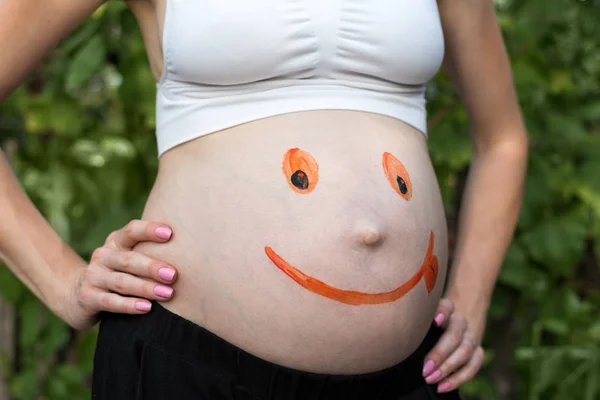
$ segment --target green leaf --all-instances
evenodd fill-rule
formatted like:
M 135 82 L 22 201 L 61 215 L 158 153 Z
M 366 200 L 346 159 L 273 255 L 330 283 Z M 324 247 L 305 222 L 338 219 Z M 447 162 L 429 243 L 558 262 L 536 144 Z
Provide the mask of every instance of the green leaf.
M 596 101 L 590 103 L 583 106 L 580 113 L 581 118 L 585 119 L 591 122 L 600 121 L 600 101 Z
M 19 374 L 14 377 L 11 381 L 10 386 L 10 391 L 13 396 L 17 399 L 22 400 L 33 400 L 38 393 L 38 381 L 37 376 L 34 370 L 25 370 Z
M 594 245 L 594 252 L 595 258 L 596 260 L 600 260 L 600 234 L 598 234 L 597 233 L 596 238 Z M 596 266 L 599 268 L 600 270 L 600 266 Z
M 7 267 L 0 263 L 0 296 L 5 300 L 14 305 L 23 295 L 27 290 L 21 282 Z
M 557 335 L 565 336 L 569 333 L 569 329 L 568 325 L 566 321 L 555 318 L 550 318 L 543 321 L 543 326 L 545 330 L 553 333 Z
M 595 157 L 584 161 L 578 169 L 577 174 L 577 181 L 582 185 L 583 185 L 600 196 L 600 159 Z
M 50 191 L 46 194 L 47 212 L 47 220 L 66 243 L 70 241 L 71 228 L 68 213 L 68 207 L 70 206 L 73 194 L 72 182 L 70 178 L 68 170 L 58 164 L 54 164 L 50 170 L 49 178 L 50 177 L 52 186 Z
M 95 167 L 100 167 L 104 166 L 106 161 L 104 157 L 100 152 L 100 147 L 98 142 L 94 140 L 81 138 L 74 143 L 71 147 L 70 151 L 74 158 L 80 163 L 84 165 Z
M 77 49 L 84 45 L 84 43 L 89 41 L 99 29 L 101 21 L 100 19 L 90 19 L 90 23 L 84 25 L 73 34 L 67 38 L 66 38 L 61 47 L 61 51 L 66 55 L 69 55 Z
M 67 78 L 65 84 L 65 91 L 70 92 L 83 88 L 92 76 L 100 70 L 106 57 L 106 47 L 103 38 L 99 35 L 95 35 L 76 53 L 67 70 Z
M 558 351 L 553 351 L 549 352 L 546 352 L 543 358 L 538 360 L 539 370 L 535 382 L 536 390 L 540 392 L 553 385 L 562 374 L 564 372 L 562 368 L 562 354 Z
M 108 235 L 113 231 L 122 227 L 131 220 L 131 216 L 127 210 L 123 207 L 116 207 L 111 210 L 107 210 L 106 213 L 91 224 L 89 229 L 82 244 L 82 250 L 88 253 L 101 246 L 105 242 Z
M 63 378 L 67 382 L 71 383 L 75 383 L 84 379 L 85 375 L 83 371 L 79 368 L 73 365 L 67 364 L 63 364 L 56 368 L 55 372 L 57 376 Z
M 556 112 L 551 112 L 546 116 L 549 126 L 549 132 L 553 134 L 555 137 L 554 141 L 561 146 L 567 145 L 571 146 L 580 141 L 584 140 L 587 135 L 587 129 L 580 119 L 574 118 L 573 116 Z M 570 151 L 572 147 L 562 147 L 558 150 Z
M 37 340 L 42 330 L 41 321 L 41 315 L 42 311 L 40 302 L 35 297 L 30 297 L 19 308 L 19 314 L 21 323 L 20 326 L 20 337 L 19 337 L 21 346 L 28 347 L 33 345 Z
M 70 336 L 68 325 L 56 316 L 50 313 L 48 315 L 48 322 L 46 331 L 43 338 L 43 351 L 46 356 L 51 356 L 55 352 L 64 347 L 68 343 Z
M 527 287 L 531 284 L 532 272 L 528 264 L 528 259 L 525 250 L 514 240 L 507 252 L 503 265 L 500 272 L 499 279 L 500 282 L 518 289 Z
M 551 185 L 552 167 L 547 160 L 539 155 L 532 154 L 529 161 L 528 172 L 527 176 L 522 207 L 521 212 L 520 225 L 526 227 L 538 223 L 543 211 L 551 206 L 555 198 L 555 193 Z
M 93 368 L 93 362 L 95 351 L 97 339 L 98 331 L 98 326 L 93 329 L 89 330 L 84 334 L 82 339 L 80 343 L 79 352 L 79 361 L 82 368 L 86 373 L 91 373 Z
M 531 90 L 533 86 L 540 89 L 544 89 L 547 85 L 547 81 L 541 70 L 537 68 L 528 60 L 519 60 L 513 63 L 513 67 L 515 78 L 515 82 L 518 87 L 524 90 Z
M 588 316 L 594 311 L 595 307 L 590 302 L 583 299 L 574 289 L 570 288 L 566 288 L 563 301 L 567 317 L 571 319 L 584 318 Z
M 49 129 L 58 136 L 75 136 L 82 130 L 82 119 L 79 110 L 70 103 L 62 101 L 54 101 L 52 107 L 44 106 L 44 119 L 47 125 L 47 129 Z
M 111 136 L 103 138 L 101 143 L 102 151 L 108 154 L 116 156 L 121 158 L 128 159 L 132 159 L 136 154 L 136 149 L 130 141 L 120 137 Z
M 496 286 L 496 287 L 493 293 L 492 300 L 488 312 L 487 317 L 491 320 L 497 319 L 501 319 L 505 317 L 511 313 L 512 305 L 514 298 L 515 293 L 512 289 L 508 288 L 501 284 Z
M 68 387 L 67 383 L 63 380 L 54 376 L 53 378 L 49 380 L 48 385 L 48 391 L 50 398 L 55 399 L 66 399 L 68 394 Z
M 550 83 L 550 92 L 554 94 L 565 93 L 571 93 L 576 90 L 576 86 L 573 80 L 572 72 L 567 70 L 556 70 L 551 72 Z
M 588 329 L 588 333 L 595 341 L 600 342 L 600 321 L 595 321 Z
M 533 259 L 549 269 L 555 273 L 562 275 L 570 275 L 582 257 L 587 231 L 584 222 L 566 218 L 561 218 L 542 222 L 530 231 L 523 235 L 523 241 L 529 250 Z

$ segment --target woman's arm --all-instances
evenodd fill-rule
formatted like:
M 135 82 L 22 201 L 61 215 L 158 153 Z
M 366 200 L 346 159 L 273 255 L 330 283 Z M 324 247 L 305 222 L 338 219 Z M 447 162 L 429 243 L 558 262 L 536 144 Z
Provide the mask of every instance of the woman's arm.
M 468 112 L 473 142 L 473 155 L 461 208 L 458 237 L 449 287 L 447 293 L 453 300 L 457 309 L 467 316 L 479 336 L 483 333 L 486 312 L 500 267 L 514 231 L 521 203 L 527 156 L 527 136 L 515 92 L 510 64 L 496 20 L 492 0 L 441 0 L 440 4 L 446 36 L 447 50 L 445 69 L 456 86 Z
M 22 191 L 3 154 L 0 149 L 0 246 L 0 258 L 27 287 L 57 315 L 72 326 L 79 329 L 87 328 L 95 323 L 97 312 L 104 310 L 123 313 L 145 313 L 151 305 L 146 299 L 167 300 L 172 296 L 172 289 L 168 285 L 175 281 L 177 272 L 173 267 L 131 250 L 140 241 L 166 242 L 170 239 L 171 231 L 167 225 L 144 221 L 133 221 L 123 228 L 110 234 L 105 244 L 94 252 L 90 263 L 85 262 L 60 238 L 29 200 Z
M 458 90 L 467 110 L 472 134 L 473 154 L 459 219 L 459 232 L 449 284 L 446 295 L 455 305 L 454 317 L 460 321 L 461 314 L 466 321 L 460 341 L 455 338 L 443 338 L 429 356 L 441 372 L 435 382 L 441 382 L 449 391 L 472 377 L 480 367 L 483 353 L 478 349 L 485 327 L 485 319 L 493 289 L 506 251 L 512 237 L 520 208 L 527 156 L 527 136 L 515 92 L 510 64 L 496 18 L 492 0 L 438 0 L 446 44 L 445 69 Z M 453 372 L 449 379 L 443 380 Z
M 118 312 L 138 313 L 145 312 L 150 304 L 146 299 L 167 299 L 163 295 L 170 292 L 169 287 L 156 290 L 157 286 L 143 277 L 157 282 L 169 284 L 175 280 L 176 271 L 165 264 L 131 251 L 134 245 L 140 241 L 166 242 L 170 237 L 170 230 L 167 226 L 143 221 L 134 221 L 122 229 L 111 234 L 103 247 L 96 251 L 89 264 L 80 258 L 51 228 L 22 191 L 2 151 L 0 150 L 0 236 L 0 259 L 26 284 L 29 289 L 60 317 L 76 328 L 85 328 L 92 324 L 98 311 L 103 310 Z M 0 65 L 0 103 L 13 91 L 36 66 L 48 50 L 92 13 L 101 4 L 103 0 L 0 0 L 0 47 L 2 51 L 2 61 Z M 138 297 L 123 297 L 115 293 Z
M 60 286 L 66 275 L 64 266 L 83 267 L 86 263 L 66 245 L 61 240 L 30 202 L 21 190 L 11 169 L 2 151 L 0 149 L 0 218 L 2 222 L 0 226 L 0 257 L 26 286 L 39 298 L 53 310 L 58 309 Z

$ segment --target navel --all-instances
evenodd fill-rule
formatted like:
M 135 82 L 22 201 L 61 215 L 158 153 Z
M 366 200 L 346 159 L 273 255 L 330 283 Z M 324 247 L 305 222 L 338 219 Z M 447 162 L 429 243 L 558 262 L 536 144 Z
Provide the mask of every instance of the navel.
M 373 247 L 378 245 L 382 243 L 384 239 L 384 235 L 380 230 L 372 228 L 363 228 L 359 234 L 360 242 L 365 245 Z

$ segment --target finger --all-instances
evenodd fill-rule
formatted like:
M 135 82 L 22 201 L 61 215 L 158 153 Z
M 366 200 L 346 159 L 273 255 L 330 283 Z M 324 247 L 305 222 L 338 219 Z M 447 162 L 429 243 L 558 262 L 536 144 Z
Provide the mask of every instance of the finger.
M 470 359 L 462 368 L 438 385 L 438 392 L 441 393 L 448 392 L 456 389 L 473 378 L 480 369 L 483 363 L 485 354 L 482 347 L 478 346 Z
M 441 371 L 441 375 L 437 379 L 429 381 L 428 383 L 436 383 L 442 380 L 469 362 L 478 346 L 478 344 L 475 339 L 475 335 L 471 331 L 466 330 L 461 343 L 457 349 L 451 354 L 447 358 L 438 369 Z
M 107 289 L 120 295 L 135 296 L 141 297 L 147 299 L 162 300 L 171 299 L 173 292 L 173 288 L 163 285 L 157 285 L 151 282 L 134 276 L 129 274 L 118 272 L 112 272 L 110 280 L 106 283 Z
M 172 234 L 171 228 L 164 224 L 161 224 L 154 222 L 138 220 L 131 220 L 126 226 L 119 230 L 109 237 L 107 244 L 112 245 L 118 248 L 123 249 L 131 250 L 137 243 L 145 241 L 158 242 L 166 242 L 171 238 Z
M 461 343 L 463 339 L 463 335 L 467 326 L 466 320 L 459 313 L 452 313 L 449 319 L 448 326 L 432 350 L 426 355 L 423 372 L 423 376 L 425 376 L 427 381 L 438 379 L 441 375 L 441 371 L 437 369 L 446 359 Z
M 112 313 L 141 314 L 147 313 L 151 309 L 152 305 L 150 301 L 146 299 L 131 297 L 127 297 L 121 296 L 115 293 L 104 292 L 97 290 L 90 295 L 89 303 L 96 311 L 107 311 Z
M 133 251 L 124 251 L 113 249 L 108 247 L 104 247 L 96 250 L 92 256 L 93 261 L 104 266 L 108 269 L 123 272 L 145 278 L 148 278 L 157 282 L 172 283 L 176 280 L 177 274 L 177 270 L 173 267 L 161 261 L 156 260 L 140 253 Z M 111 271 L 106 271 L 103 276 L 107 273 Z M 90 265 L 90 268 L 94 266 Z
M 435 314 L 434 321 L 438 327 L 444 327 L 448 324 L 444 324 L 449 320 L 450 315 L 454 312 L 454 306 L 452 301 L 446 298 L 442 298 L 439 303 Z

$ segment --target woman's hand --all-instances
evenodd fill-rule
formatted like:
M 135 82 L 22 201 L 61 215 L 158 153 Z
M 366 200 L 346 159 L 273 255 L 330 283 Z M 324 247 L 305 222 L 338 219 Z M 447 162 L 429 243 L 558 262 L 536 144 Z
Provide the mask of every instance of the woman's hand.
M 67 304 L 66 320 L 72 326 L 79 329 L 86 328 L 94 324 L 100 311 L 107 311 L 115 313 L 142 314 L 150 310 L 151 306 L 149 299 L 166 300 L 172 297 L 173 289 L 168 285 L 173 283 L 177 276 L 177 270 L 171 266 L 132 250 L 137 243 L 147 241 L 162 243 L 171 239 L 172 230 L 163 224 L 138 220 L 133 220 L 123 228 L 111 233 L 103 246 L 94 251 L 89 264 L 75 272 L 70 283 Z
M 484 351 L 480 343 L 482 334 L 479 329 L 471 326 L 459 311 L 455 311 L 453 302 L 447 298 L 441 298 L 435 318 L 436 325 L 444 328 L 445 330 L 438 342 L 425 358 L 423 374 L 428 384 L 438 384 L 438 392 L 442 393 L 454 390 L 474 377 L 481 367 L 484 360 Z

